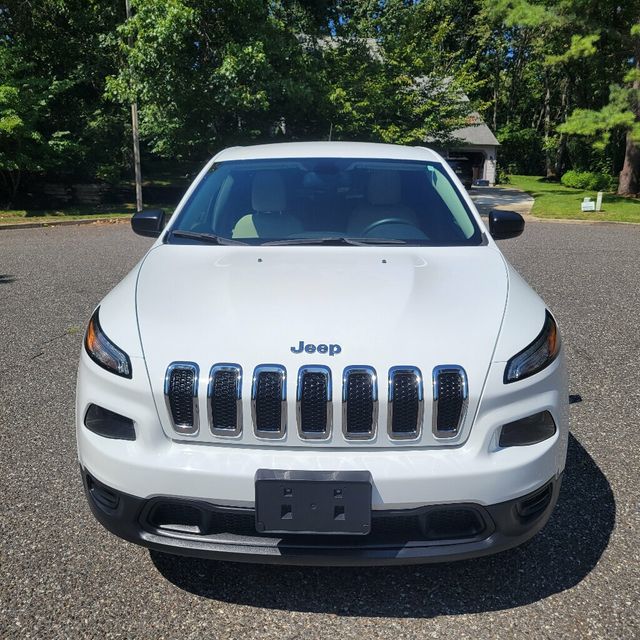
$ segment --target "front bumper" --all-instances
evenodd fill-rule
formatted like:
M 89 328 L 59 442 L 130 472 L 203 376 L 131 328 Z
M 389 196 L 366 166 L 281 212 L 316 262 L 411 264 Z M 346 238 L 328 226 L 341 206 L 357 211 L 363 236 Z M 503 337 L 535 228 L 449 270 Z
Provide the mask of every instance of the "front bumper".
M 255 514 L 252 508 L 222 507 L 201 501 L 161 496 L 145 499 L 122 493 L 99 482 L 83 469 L 82 474 L 86 494 L 93 514 L 104 527 L 119 537 L 155 550 L 181 555 L 242 562 L 302 565 L 381 565 L 444 562 L 492 554 L 520 545 L 538 532 L 547 522 L 557 501 L 562 477 L 553 478 L 536 490 L 519 498 L 491 505 L 465 504 L 436 505 L 417 509 L 373 512 L 372 532 L 367 536 L 292 535 L 258 534 L 253 526 Z

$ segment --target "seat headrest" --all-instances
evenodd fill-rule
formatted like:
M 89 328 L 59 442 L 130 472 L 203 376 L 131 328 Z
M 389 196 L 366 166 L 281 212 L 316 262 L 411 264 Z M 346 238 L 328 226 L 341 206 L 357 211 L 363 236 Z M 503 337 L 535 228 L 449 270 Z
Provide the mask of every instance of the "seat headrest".
M 370 204 L 375 205 L 386 205 L 399 203 L 401 198 L 401 178 L 398 171 L 388 170 L 380 170 L 378 171 L 372 171 L 369 177 L 367 189 L 367 199 Z
M 280 174 L 275 171 L 260 171 L 254 176 L 252 184 L 252 207 L 255 212 L 279 212 L 285 210 L 286 206 L 286 195 L 284 182 Z

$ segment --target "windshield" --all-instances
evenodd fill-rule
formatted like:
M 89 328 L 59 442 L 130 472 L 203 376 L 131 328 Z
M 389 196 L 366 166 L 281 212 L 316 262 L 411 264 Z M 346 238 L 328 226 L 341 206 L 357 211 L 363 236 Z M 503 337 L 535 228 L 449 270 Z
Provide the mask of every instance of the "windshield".
M 371 244 L 443 246 L 465 246 L 482 244 L 482 234 L 457 188 L 439 163 L 368 159 L 322 158 L 246 160 L 222 162 L 215 165 L 201 181 L 178 216 L 164 240 L 171 243 L 215 242 L 221 244 Z

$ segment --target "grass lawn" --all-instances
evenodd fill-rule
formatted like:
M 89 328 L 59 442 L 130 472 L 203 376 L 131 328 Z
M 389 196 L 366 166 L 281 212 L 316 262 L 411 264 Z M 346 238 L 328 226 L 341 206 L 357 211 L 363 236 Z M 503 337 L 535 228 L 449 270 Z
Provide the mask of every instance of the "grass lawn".
M 581 212 L 580 204 L 584 198 L 588 196 L 595 200 L 597 193 L 592 191 L 584 191 L 566 187 L 558 182 L 546 182 L 543 178 L 535 176 L 511 175 L 509 184 L 504 187 L 512 186 L 527 192 L 535 198 L 532 215 L 543 218 L 594 220 L 607 221 L 640 223 L 640 199 L 624 198 L 611 193 L 605 193 L 603 198 L 602 211 L 598 212 Z
M 113 218 L 130 217 L 135 211 L 135 203 L 114 205 L 102 205 L 70 207 L 62 209 L 30 210 L 0 210 L 0 226 L 19 223 L 48 222 L 60 220 L 66 220 L 100 218 Z M 172 212 L 175 206 L 153 205 L 153 208 L 162 208 L 168 213 Z

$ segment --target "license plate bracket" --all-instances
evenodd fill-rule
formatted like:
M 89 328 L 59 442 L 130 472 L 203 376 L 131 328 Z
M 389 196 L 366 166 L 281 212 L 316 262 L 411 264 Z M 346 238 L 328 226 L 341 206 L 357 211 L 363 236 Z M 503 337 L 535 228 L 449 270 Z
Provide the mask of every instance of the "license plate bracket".
M 371 505 L 372 485 L 371 474 L 367 471 L 301 471 L 260 469 L 255 473 L 256 530 L 263 533 L 346 535 L 368 535 L 371 529 Z

